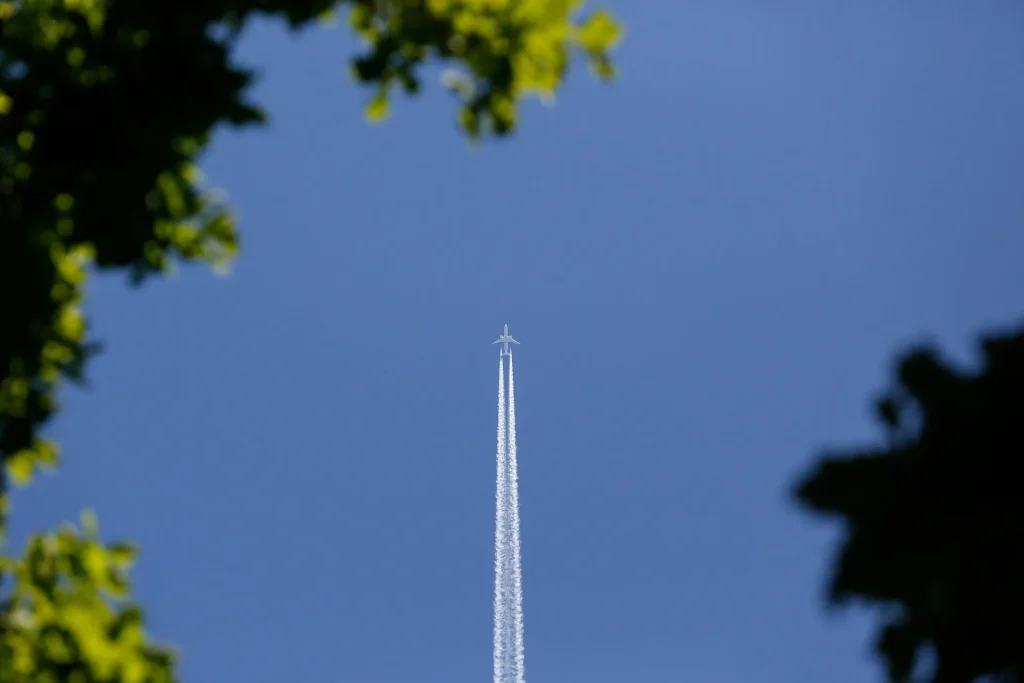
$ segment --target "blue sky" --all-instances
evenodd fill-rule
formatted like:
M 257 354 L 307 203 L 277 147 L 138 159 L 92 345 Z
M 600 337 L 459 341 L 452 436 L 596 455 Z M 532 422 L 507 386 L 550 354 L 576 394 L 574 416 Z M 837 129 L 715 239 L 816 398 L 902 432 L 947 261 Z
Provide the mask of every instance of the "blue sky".
M 137 539 L 143 548 L 135 581 L 155 635 L 180 646 L 182 681 L 338 681 L 366 683 L 477 683 L 490 677 L 496 338 L 505 322 L 516 337 L 527 666 L 530 682 L 877 680 L 865 614 L 827 615 L 819 605 L 834 529 L 800 515 L 787 501 L 787 488 L 821 447 L 873 439 L 868 400 L 884 385 L 894 352 L 915 339 L 935 339 L 955 358 L 970 362 L 977 330 L 1019 320 L 1024 201 L 1017 182 L 1024 172 L 1021 7 L 1007 0 L 980 3 L 860 0 L 703 1 L 612 2 L 628 27 L 618 84 L 601 87 L 577 69 L 555 108 L 528 105 L 516 140 L 471 150 L 453 127 L 453 105 L 434 83 L 418 101 L 399 101 L 388 124 L 369 128 L 360 117 L 365 94 L 349 82 L 344 64 L 355 47 L 343 28 L 292 35 L 264 24 L 249 32 L 241 53 L 264 74 L 254 94 L 274 118 L 265 130 L 219 135 L 204 166 L 212 182 L 230 192 L 243 228 L 244 254 L 227 280 L 193 268 L 133 293 L 109 276 L 94 283 L 89 312 L 108 350 L 91 368 L 92 389 L 71 392 L 54 431 L 65 446 L 65 468 L 16 498 L 15 527 L 22 536 L 96 507 L 105 536 Z

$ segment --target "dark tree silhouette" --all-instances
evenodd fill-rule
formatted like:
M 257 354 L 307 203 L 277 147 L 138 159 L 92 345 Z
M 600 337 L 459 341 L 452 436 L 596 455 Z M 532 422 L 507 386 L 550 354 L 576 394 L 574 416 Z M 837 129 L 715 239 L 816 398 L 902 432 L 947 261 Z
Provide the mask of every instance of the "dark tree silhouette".
M 987 675 L 1006 682 L 1024 680 L 1024 360 L 1024 329 L 1018 332 L 991 335 L 982 339 L 983 367 L 975 376 L 952 368 L 930 348 L 915 349 L 899 360 L 894 388 L 878 400 L 876 410 L 887 437 L 886 446 L 826 454 L 795 492 L 801 504 L 816 513 L 840 518 L 846 535 L 836 556 L 828 601 L 835 606 L 857 599 L 883 607 L 886 616 L 875 643 L 893 682 L 909 681 L 926 648 L 934 654 L 935 669 L 927 678 L 934 683 L 967 683 Z

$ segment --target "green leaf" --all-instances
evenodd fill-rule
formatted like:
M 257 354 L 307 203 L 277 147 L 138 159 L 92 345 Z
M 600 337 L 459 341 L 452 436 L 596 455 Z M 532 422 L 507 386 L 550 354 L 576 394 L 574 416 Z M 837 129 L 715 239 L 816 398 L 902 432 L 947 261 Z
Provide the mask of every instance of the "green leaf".
M 387 90 L 381 88 L 377 92 L 367 105 L 365 112 L 367 117 L 370 122 L 375 123 L 382 121 L 389 115 L 389 102 Z
M 59 450 L 56 443 L 50 440 L 38 439 L 29 447 L 23 448 L 9 456 L 6 461 L 6 470 L 12 481 L 19 486 L 25 486 L 30 484 L 37 470 L 50 471 L 56 468 L 59 461 Z
M 122 542 L 117 542 L 108 546 L 108 551 L 111 562 L 120 567 L 126 568 L 134 563 L 136 555 L 136 550 L 134 546 L 128 543 Z
M 580 28 L 578 34 L 578 41 L 585 50 L 592 53 L 603 53 L 613 48 L 619 41 L 621 37 L 621 28 L 606 11 L 599 11 L 590 17 Z

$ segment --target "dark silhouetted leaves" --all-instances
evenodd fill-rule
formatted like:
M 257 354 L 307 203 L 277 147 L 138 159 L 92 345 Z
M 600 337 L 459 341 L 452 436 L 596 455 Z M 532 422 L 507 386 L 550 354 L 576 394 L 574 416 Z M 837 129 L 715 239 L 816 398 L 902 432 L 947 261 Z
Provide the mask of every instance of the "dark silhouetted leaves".
M 827 455 L 799 485 L 796 494 L 803 507 L 842 519 L 847 530 L 830 581 L 830 601 L 836 605 L 855 597 L 885 607 L 889 618 L 880 631 L 876 647 L 888 665 L 891 681 L 907 681 L 925 645 L 936 654 L 935 683 L 967 683 L 983 675 L 998 675 L 1016 681 L 1024 667 L 1024 500 L 1021 490 L 1024 451 L 1024 331 L 983 339 L 984 367 L 976 376 L 952 370 L 931 350 L 915 350 L 897 364 L 897 386 L 877 403 L 878 415 L 891 439 L 888 447 Z

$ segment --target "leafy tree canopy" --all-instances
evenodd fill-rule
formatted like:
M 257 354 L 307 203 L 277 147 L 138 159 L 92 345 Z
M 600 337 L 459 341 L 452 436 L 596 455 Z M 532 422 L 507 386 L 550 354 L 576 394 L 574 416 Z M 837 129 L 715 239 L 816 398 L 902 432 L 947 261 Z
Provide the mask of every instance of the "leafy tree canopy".
M 1024 500 L 1021 494 L 1021 465 L 1024 454 L 1024 330 L 1010 334 L 992 335 L 982 341 L 984 364 L 977 376 L 959 372 L 941 361 L 932 349 L 917 349 L 903 357 L 897 366 L 895 388 L 877 401 L 877 415 L 887 434 L 888 445 L 826 456 L 799 485 L 796 497 L 810 510 L 842 519 L 846 531 L 831 580 L 829 602 L 839 605 L 855 598 L 885 607 L 886 620 L 875 643 L 888 668 L 890 681 L 909 681 L 922 654 L 928 649 L 936 656 L 932 683 L 967 683 L 987 674 L 1005 681 L 1024 681 Z
M 580 0 L 206 0 L 193 3 L 163 0 L 28 0 L 0 5 L 3 32 L 0 55 L 0 285 L 7 294 L 0 301 L 0 452 L 15 480 L 26 481 L 36 465 L 54 465 L 56 446 L 39 438 L 38 428 L 57 410 L 55 389 L 61 378 L 80 378 L 85 360 L 95 347 L 87 342 L 87 325 L 79 306 L 88 267 L 127 269 L 136 283 L 167 269 L 174 260 L 227 264 L 238 248 L 230 207 L 199 191 L 196 162 L 216 124 L 247 125 L 264 121 L 264 113 L 244 97 L 253 75 L 231 63 L 238 28 L 255 13 L 279 15 L 296 28 L 348 6 L 351 24 L 370 47 L 352 66 L 358 79 L 376 89 L 367 111 L 379 118 L 395 85 L 415 93 L 418 67 L 433 58 L 462 66 L 465 75 L 451 84 L 461 96 L 460 121 L 469 136 L 505 135 L 515 130 L 517 101 L 526 95 L 555 93 L 573 50 L 583 50 L 603 77 L 611 75 L 608 50 L 618 38 L 618 27 L 601 11 L 582 23 L 572 21 Z
M 97 349 L 81 307 L 88 273 L 95 269 L 122 269 L 136 285 L 182 261 L 227 266 L 239 247 L 230 207 L 201 188 L 196 162 L 218 124 L 242 126 L 261 123 L 266 115 L 246 96 L 253 75 L 231 60 L 241 27 L 255 15 L 278 17 L 297 29 L 342 10 L 368 48 L 351 66 L 356 79 L 372 89 L 367 115 L 382 118 L 394 88 L 417 93 L 419 68 L 431 61 L 451 64 L 461 75 L 447 84 L 460 98 L 458 122 L 472 140 L 514 132 L 518 102 L 524 97 L 554 95 L 574 53 L 583 53 L 602 79 L 613 75 L 608 53 L 620 36 L 617 24 L 603 11 L 579 18 L 579 0 L 45 0 L 0 1 L 0 542 L 6 517 L 8 480 L 27 485 L 37 470 L 58 464 L 58 446 L 40 433 L 57 410 L 60 382 L 81 380 L 88 359 Z M 33 538 L 22 560 L 3 559 L 0 575 L 0 682 L 157 682 L 173 680 L 171 656 L 146 644 L 138 606 L 126 602 L 128 546 L 100 544 L 89 516 L 81 533 L 71 528 Z

